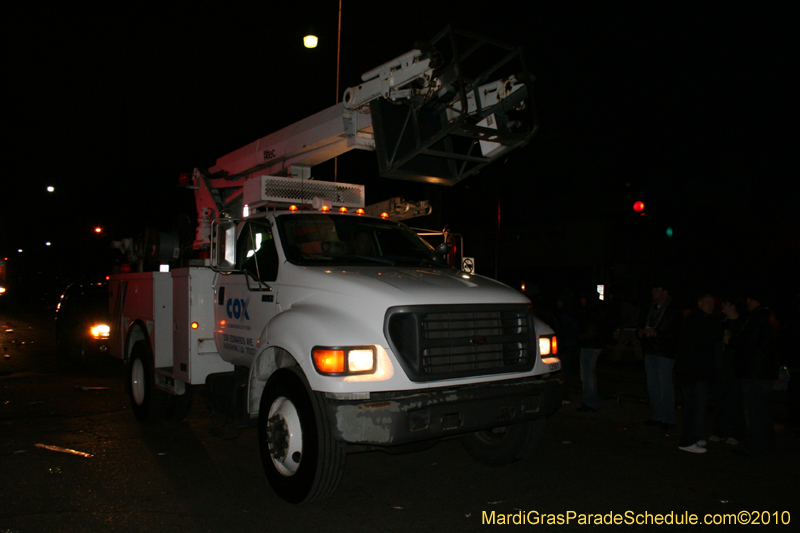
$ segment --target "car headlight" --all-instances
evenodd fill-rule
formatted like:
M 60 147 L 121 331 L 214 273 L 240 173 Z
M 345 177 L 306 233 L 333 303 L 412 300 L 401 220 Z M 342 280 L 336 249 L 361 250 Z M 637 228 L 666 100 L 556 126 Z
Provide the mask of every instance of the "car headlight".
M 312 349 L 312 358 L 315 368 L 321 375 L 347 375 L 375 373 L 376 352 L 374 346 L 358 346 L 356 347 L 316 347 Z
M 110 326 L 103 324 L 99 324 L 91 327 L 90 329 L 90 333 L 93 338 L 98 339 L 104 338 L 108 338 L 110 333 Z

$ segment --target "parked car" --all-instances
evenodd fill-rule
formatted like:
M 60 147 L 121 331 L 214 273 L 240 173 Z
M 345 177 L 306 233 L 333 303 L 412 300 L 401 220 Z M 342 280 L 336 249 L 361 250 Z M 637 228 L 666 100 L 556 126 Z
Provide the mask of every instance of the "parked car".
M 84 284 L 73 284 L 67 287 L 61 297 L 56 309 L 55 325 L 57 347 L 59 354 L 80 364 L 85 364 L 92 358 L 107 350 L 111 324 L 108 306 L 108 292 L 107 283 L 88 283 Z

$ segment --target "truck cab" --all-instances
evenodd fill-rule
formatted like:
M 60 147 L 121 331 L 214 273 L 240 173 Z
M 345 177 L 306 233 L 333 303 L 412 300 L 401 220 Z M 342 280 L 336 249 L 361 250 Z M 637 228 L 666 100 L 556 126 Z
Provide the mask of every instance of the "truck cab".
M 541 360 L 537 369 L 535 347 L 527 337 L 529 301 L 524 295 L 496 281 L 454 269 L 436 251 L 403 224 L 362 215 L 299 211 L 274 212 L 238 223 L 234 267 L 215 278 L 215 339 L 222 358 L 234 365 L 251 367 L 256 356 L 268 349 L 288 351 L 309 376 L 316 389 L 332 394 L 357 392 L 368 381 L 370 391 L 412 389 L 427 381 L 517 372 L 525 370 L 541 373 L 553 370 Z M 428 318 L 423 327 L 433 329 L 427 334 L 416 330 L 420 314 L 416 307 L 449 315 L 458 308 L 479 307 L 461 318 Z M 351 368 L 325 369 L 323 353 L 344 350 L 346 356 L 335 364 L 349 362 L 351 346 L 356 352 Z M 420 350 L 419 339 L 408 336 L 431 335 L 422 358 L 409 355 L 411 350 Z M 313 328 L 318 346 L 311 345 L 311 338 L 294 330 L 298 328 Z M 496 340 L 490 336 L 507 320 L 509 331 Z M 296 316 L 303 316 L 303 325 L 293 324 Z M 464 322 L 455 330 L 449 320 Z M 542 336 L 550 334 L 540 325 Z

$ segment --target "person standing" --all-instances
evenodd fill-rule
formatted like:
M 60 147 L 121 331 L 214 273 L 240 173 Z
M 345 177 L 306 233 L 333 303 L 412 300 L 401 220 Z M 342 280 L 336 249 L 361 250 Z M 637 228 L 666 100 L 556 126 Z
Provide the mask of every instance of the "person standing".
M 744 421 L 741 385 L 736 378 L 737 357 L 733 346 L 728 344 L 727 339 L 738 336 L 741 332 L 744 324 L 744 319 L 741 315 L 745 310 L 744 302 L 736 298 L 728 297 L 721 302 L 720 309 L 724 318 L 720 325 L 723 331 L 717 343 L 717 348 L 715 352 L 715 364 L 712 382 L 713 416 L 713 433 L 709 440 L 714 441 L 723 441 L 732 445 L 738 445 L 744 438 Z
M 578 338 L 580 349 L 580 373 L 582 384 L 582 404 L 576 411 L 583 412 L 593 412 L 597 410 L 600 404 L 597 387 L 596 367 L 597 361 L 604 347 L 605 335 L 605 310 L 596 293 L 590 292 L 582 301 L 584 308 L 579 320 L 580 327 Z
M 702 294 L 697 301 L 697 308 L 689 312 L 682 324 L 675 359 L 675 382 L 680 388 L 683 399 L 683 427 L 678 449 L 694 453 L 706 453 L 704 425 L 709 385 L 713 371 L 715 350 L 721 331 L 719 322 L 713 315 L 715 307 L 715 298 L 710 294 Z
M 675 427 L 675 402 L 673 380 L 674 359 L 680 322 L 680 316 L 672 300 L 669 287 L 662 283 L 653 285 L 652 292 L 653 300 L 648 310 L 643 328 L 638 332 L 643 341 L 643 350 L 645 354 L 645 365 L 648 394 L 652 410 L 652 417 L 645 421 L 643 425 L 659 425 L 665 431 Z
M 744 324 L 741 334 L 728 340 L 728 344 L 734 347 L 738 357 L 736 374 L 741 383 L 745 425 L 744 449 L 740 451 L 743 455 L 754 456 L 765 456 L 773 451 L 775 444 L 771 399 L 773 386 L 778 376 L 776 341 L 779 325 L 770 308 L 762 304 L 765 297 L 752 289 L 746 301 L 747 308 L 750 313 Z

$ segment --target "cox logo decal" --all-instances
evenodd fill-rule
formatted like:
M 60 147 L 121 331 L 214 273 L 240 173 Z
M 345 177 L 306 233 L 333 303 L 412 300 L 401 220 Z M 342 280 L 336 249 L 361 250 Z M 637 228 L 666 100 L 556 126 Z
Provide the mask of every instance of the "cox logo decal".
M 227 316 L 230 318 L 249 320 L 250 318 L 247 312 L 247 307 L 249 303 L 249 299 L 228 299 L 226 305 Z

